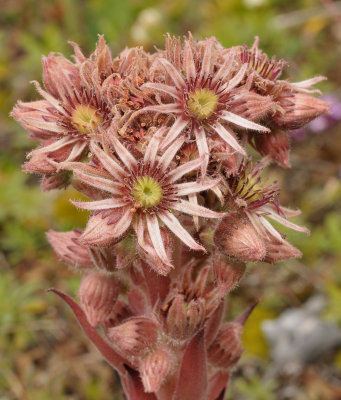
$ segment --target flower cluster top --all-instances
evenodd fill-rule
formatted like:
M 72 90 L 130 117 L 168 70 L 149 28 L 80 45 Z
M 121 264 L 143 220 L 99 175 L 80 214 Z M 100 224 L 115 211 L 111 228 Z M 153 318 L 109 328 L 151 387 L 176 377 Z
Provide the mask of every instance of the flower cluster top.
M 268 220 L 273 220 L 295 230 L 308 231 L 287 219 L 299 213 L 280 206 L 277 201 L 279 190 L 277 183 L 263 183 L 261 177 L 264 167 L 272 160 L 285 167 L 290 166 L 288 130 L 299 128 L 325 112 L 329 104 L 311 95 L 320 92 L 311 87 L 325 78 L 317 77 L 298 83 L 278 79 L 287 62 L 269 57 L 258 48 L 258 38 L 250 49 L 244 45 L 226 49 L 213 37 L 198 42 L 190 35 L 183 39 L 167 36 L 164 50 L 149 54 L 141 48 L 127 48 L 114 59 L 101 36 L 95 50 L 87 59 L 76 43 L 71 43 L 74 49 L 73 63 L 61 55 L 51 54 L 43 58 L 43 88 L 35 81 L 36 88 L 43 99 L 27 103 L 19 102 L 11 113 L 40 145 L 28 155 L 28 160 L 23 167 L 26 172 L 42 174 L 42 190 L 60 189 L 70 184 L 88 197 L 89 201 L 73 203 L 77 207 L 91 211 L 86 228 L 82 231 L 59 233 L 51 231 L 48 236 L 56 251 L 64 261 L 79 267 L 88 262 L 88 253 L 93 259 L 109 249 L 116 268 L 121 268 L 141 258 L 160 274 L 167 275 L 179 258 L 177 252 L 196 250 L 200 255 L 220 253 L 243 262 L 261 260 L 273 262 L 301 255 Z M 250 161 L 248 154 L 251 146 L 262 156 L 258 162 Z M 134 247 L 131 258 L 128 250 Z

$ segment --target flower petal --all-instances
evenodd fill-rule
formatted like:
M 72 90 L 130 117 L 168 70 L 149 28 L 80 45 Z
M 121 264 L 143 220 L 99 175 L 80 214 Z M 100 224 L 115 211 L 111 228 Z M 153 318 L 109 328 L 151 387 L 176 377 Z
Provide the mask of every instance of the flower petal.
M 197 159 L 187 162 L 181 165 L 176 168 L 171 172 L 167 175 L 171 183 L 176 181 L 189 172 L 199 168 L 203 162 L 203 158 L 197 158 Z
M 216 122 L 215 125 L 211 126 L 225 142 L 238 152 L 245 156 L 247 155 L 244 149 L 243 148 L 229 131 L 227 127 L 222 126 L 219 122 Z
M 131 170 L 137 165 L 137 161 L 134 157 L 120 141 L 115 133 L 112 128 L 109 132 L 108 138 L 113 145 L 118 156 L 120 158 L 124 165 L 126 165 L 129 170 Z
M 194 62 L 193 54 L 191 46 L 189 41 L 187 39 L 185 42 L 183 56 L 183 68 L 185 72 L 187 81 L 188 80 L 194 80 L 194 79 L 196 75 L 196 70 Z
M 149 213 L 146 217 L 149 235 L 155 250 L 158 256 L 164 264 L 171 267 L 172 265 L 169 260 L 167 255 L 161 235 L 159 224 L 156 215 L 149 215 Z
M 189 233 L 182 226 L 178 220 L 172 213 L 168 212 L 164 212 L 159 214 L 159 217 L 170 230 L 183 242 L 189 247 L 195 250 L 200 250 L 206 252 L 205 248 L 197 243 L 195 241 Z
M 259 131 L 264 132 L 270 132 L 270 129 L 254 122 L 248 120 L 236 114 L 232 113 L 228 111 L 223 111 L 221 114 L 221 118 L 227 121 L 236 125 L 247 129 Z
M 166 170 L 173 159 L 175 155 L 181 147 L 185 141 L 185 137 L 183 136 L 176 140 L 169 146 L 160 159 L 159 163 L 165 171 Z
M 169 61 L 161 57 L 156 60 L 160 63 L 161 63 L 164 68 L 170 77 L 173 81 L 176 87 L 179 89 L 185 86 L 185 82 L 184 79 L 179 72 Z
M 131 211 L 129 206 L 128 208 L 115 209 L 108 216 L 104 217 L 102 212 L 89 217 L 88 223 L 80 239 L 81 243 L 88 245 L 99 246 L 104 246 L 109 245 L 122 236 L 129 228 L 134 214 Z
M 238 72 L 229 82 L 227 88 L 227 90 L 231 90 L 237 86 L 242 80 L 248 67 L 248 64 L 246 63 L 242 65 L 242 66 Z
M 174 187 L 175 188 L 177 192 L 177 196 L 182 196 L 191 194 L 196 193 L 210 189 L 211 189 L 215 186 L 220 182 L 220 179 L 217 179 L 213 180 L 206 180 L 202 182 L 187 182 L 179 184 L 175 184 Z
M 185 200 L 180 200 L 179 202 L 175 203 L 172 205 L 172 209 L 188 214 L 206 218 L 220 218 L 224 217 L 227 213 L 222 213 L 216 212 L 205 207 L 189 202 Z
M 166 93 L 177 99 L 180 99 L 179 92 L 173 87 L 165 84 L 157 83 L 147 83 L 143 85 L 142 85 L 141 89 L 148 88 L 146 89 L 151 89 Z
M 93 152 L 104 167 L 111 175 L 117 179 L 121 179 L 123 178 L 121 177 L 125 175 L 125 172 L 121 166 L 115 161 L 113 157 L 108 154 L 104 151 L 100 149 L 98 145 L 94 143 L 91 143 L 90 148 L 92 152 Z
M 169 130 L 164 140 L 162 141 L 161 146 L 161 150 L 163 150 L 179 136 L 183 130 L 187 125 L 189 121 L 188 120 L 181 117 L 180 117 L 176 119 L 174 123 Z
M 85 183 L 86 183 L 100 190 L 103 190 L 113 194 L 122 195 L 122 186 L 108 179 L 102 177 L 89 175 L 80 171 L 75 170 L 74 173 L 77 178 Z
M 70 200 L 72 204 L 79 208 L 89 210 L 103 210 L 117 208 L 122 207 L 128 204 L 128 201 L 125 201 L 120 199 L 108 198 L 110 199 L 105 199 L 96 201 L 86 202 L 78 202 Z
M 201 166 L 201 170 L 202 180 L 206 176 L 207 168 L 209 161 L 209 151 L 205 132 L 203 127 L 201 126 L 199 127 L 194 129 L 195 136 L 196 138 L 196 142 L 199 153 L 199 155 L 203 157 L 203 162 Z

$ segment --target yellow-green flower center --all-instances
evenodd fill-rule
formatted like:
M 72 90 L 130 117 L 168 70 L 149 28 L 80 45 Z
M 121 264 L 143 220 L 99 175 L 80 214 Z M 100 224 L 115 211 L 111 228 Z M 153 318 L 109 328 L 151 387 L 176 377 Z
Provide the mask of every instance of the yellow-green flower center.
M 200 120 L 202 120 L 210 117 L 216 109 L 218 102 L 218 96 L 212 91 L 208 89 L 197 89 L 189 95 L 189 99 L 187 104 L 192 114 Z
M 239 198 L 244 198 L 247 203 L 250 203 L 263 197 L 263 187 L 256 177 L 252 177 L 252 174 L 249 174 L 239 181 L 236 189 L 236 193 L 240 192 L 238 195 Z
M 100 114 L 99 114 L 97 110 L 87 105 L 83 105 L 79 104 L 73 111 L 71 119 L 72 124 L 80 133 L 85 134 L 90 134 L 94 129 L 95 131 L 96 126 L 102 123 L 102 118 Z
M 162 189 L 159 183 L 153 178 L 149 176 L 143 176 L 138 178 L 133 186 L 132 193 L 134 199 L 138 202 L 141 207 L 146 208 L 154 207 L 158 205 L 162 199 L 163 195 Z

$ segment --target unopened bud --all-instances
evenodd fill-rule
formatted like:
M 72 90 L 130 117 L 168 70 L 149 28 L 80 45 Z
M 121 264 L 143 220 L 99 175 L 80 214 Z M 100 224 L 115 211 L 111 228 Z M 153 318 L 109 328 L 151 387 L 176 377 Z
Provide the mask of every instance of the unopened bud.
M 55 174 L 51 175 L 47 175 L 43 176 L 43 178 L 41 182 L 41 187 L 42 191 L 49 191 L 55 189 L 62 189 L 66 188 L 69 183 L 70 178 L 69 174 L 64 172 L 62 172 Z
M 275 130 L 270 133 L 262 134 L 254 134 L 254 143 L 257 150 L 262 156 L 269 156 L 280 165 L 287 168 L 290 167 L 289 155 L 290 145 L 289 137 L 287 133 L 283 131 L 279 130 Z
M 109 276 L 97 273 L 91 273 L 82 280 L 78 293 L 80 301 L 83 307 L 89 322 L 93 326 L 97 326 L 103 324 L 109 317 L 114 307 L 119 291 L 119 283 Z
M 91 260 L 89 254 L 88 248 L 79 242 L 79 238 L 82 232 L 82 231 L 76 229 L 68 232 L 58 232 L 51 230 L 47 232 L 47 238 L 52 247 L 62 261 L 76 268 L 83 268 L 92 266 Z
M 148 354 L 140 361 L 139 370 L 144 388 L 145 392 L 149 393 L 158 391 L 160 387 L 167 377 L 171 371 L 173 366 L 173 361 L 171 356 L 167 350 L 159 348 L 152 351 Z
M 98 269 L 104 272 L 111 272 L 115 271 L 116 267 L 116 261 L 114 251 L 111 247 L 101 247 L 103 248 L 90 247 L 89 250 L 92 262 Z
M 290 97 L 279 98 L 279 104 L 281 108 L 275 115 L 273 119 L 274 121 L 279 127 L 287 129 L 297 129 L 305 125 L 314 119 L 328 111 L 330 104 L 323 100 L 314 97 L 310 95 L 298 92 L 294 92 Z
M 144 353 L 157 343 L 158 331 L 155 322 L 147 318 L 139 318 L 132 318 L 120 325 L 112 328 L 109 328 L 106 333 L 110 341 L 121 351 L 131 356 L 138 356 Z
M 298 258 L 302 256 L 302 253 L 288 242 L 284 240 L 280 241 L 273 237 L 269 238 L 265 238 L 266 251 L 267 251 L 264 261 L 265 262 L 273 264 L 282 261 L 292 258 Z
M 182 340 L 188 339 L 195 334 L 198 329 L 202 326 L 206 318 L 206 313 L 205 300 L 201 298 L 189 301 L 189 303 L 185 302 L 184 296 L 179 294 L 180 295 L 175 296 L 166 312 L 165 329 L 166 333 L 175 339 Z
M 217 283 L 217 287 L 220 288 L 224 296 L 229 292 L 235 288 L 238 284 L 243 276 L 246 269 L 245 263 L 239 262 L 229 263 L 222 257 L 215 257 L 213 260 L 213 266 L 215 277 Z
M 215 339 L 208 349 L 208 359 L 210 363 L 217 367 L 229 369 L 233 368 L 237 363 L 241 356 L 244 350 L 243 350 L 241 338 L 243 327 L 241 324 L 233 322 L 225 324 L 221 327 Z
M 214 239 L 217 246 L 222 253 L 235 258 L 238 260 L 245 262 L 253 262 L 261 260 L 265 257 L 266 249 L 263 241 L 259 234 L 256 231 L 249 219 L 243 213 L 229 213 L 220 223 L 216 229 Z

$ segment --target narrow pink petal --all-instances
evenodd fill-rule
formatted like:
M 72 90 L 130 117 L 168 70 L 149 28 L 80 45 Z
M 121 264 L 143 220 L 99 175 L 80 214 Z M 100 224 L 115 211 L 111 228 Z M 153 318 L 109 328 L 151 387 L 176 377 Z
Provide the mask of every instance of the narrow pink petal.
M 174 141 L 167 149 L 162 156 L 159 161 L 159 163 L 165 171 L 167 169 L 174 157 L 185 141 L 185 137 L 183 136 Z
M 197 243 L 195 241 L 189 233 L 182 226 L 178 220 L 172 213 L 168 212 L 164 212 L 159 214 L 159 217 L 170 230 L 183 242 L 189 247 L 195 250 L 200 250 L 206 252 L 205 248 Z
M 96 201 L 86 202 L 78 202 L 70 200 L 73 205 L 82 209 L 91 210 L 103 210 L 117 208 L 124 206 L 128 204 L 128 202 L 112 198 L 108 198 L 110 199 L 105 199 Z
M 239 153 L 245 156 L 247 155 L 244 149 L 243 148 L 229 131 L 227 127 L 222 126 L 219 122 L 216 122 L 215 125 L 211 126 L 225 142 L 229 145 Z
M 213 211 L 205 207 L 192 203 L 189 202 L 185 200 L 180 200 L 180 201 L 172 205 L 172 209 L 188 214 L 206 218 L 222 218 L 227 213 L 221 213 Z
M 157 153 L 159 149 L 161 141 L 163 140 L 163 135 L 166 130 L 166 127 L 162 127 L 156 131 L 149 142 L 144 156 L 144 162 L 148 164 L 148 162 L 153 165 L 156 159 Z
M 152 111 L 160 113 L 171 113 L 178 114 L 182 113 L 182 111 L 179 104 L 175 103 L 171 103 L 167 104 L 162 104 L 153 106 L 149 106 L 144 108 L 143 111 Z
M 24 122 L 31 125 L 32 126 L 39 129 L 53 132 L 57 133 L 61 133 L 65 132 L 65 128 L 61 126 L 57 125 L 57 123 L 55 122 L 49 122 L 42 120 L 44 119 L 31 118 L 27 116 L 25 116 Z
M 172 265 L 170 262 L 165 249 L 161 234 L 158 220 L 156 216 L 157 215 L 147 215 L 146 218 L 149 235 L 155 250 L 158 256 L 164 264 L 171 267 Z
M 35 85 L 36 89 L 40 95 L 44 98 L 51 104 L 61 113 L 66 116 L 68 115 L 64 109 L 60 104 L 60 102 L 47 92 L 42 89 L 40 85 L 37 81 L 33 81 L 30 83 L 33 83 Z
M 65 161 L 68 162 L 76 160 L 79 156 L 80 157 L 83 152 L 88 145 L 88 143 L 84 142 L 78 142 L 73 146 L 72 150 L 69 155 Z
M 61 149 L 61 148 L 77 142 L 80 139 L 76 138 L 64 137 L 61 139 L 57 140 L 49 145 L 45 146 L 43 146 L 34 150 L 35 153 L 45 153 L 55 151 Z
M 201 170 L 202 180 L 206 176 L 207 168 L 209 160 L 209 152 L 205 131 L 204 129 L 201 125 L 200 127 L 195 129 L 194 132 L 195 133 L 197 148 L 198 146 L 199 155 L 203 157 L 203 162 L 201 166 Z
M 113 194 L 122 195 L 122 186 L 116 183 L 115 183 L 108 179 L 101 177 L 97 176 L 93 176 L 83 173 L 79 171 L 74 171 L 75 176 L 82 181 L 100 190 L 103 190 Z
M 179 89 L 185 86 L 185 82 L 182 76 L 179 72 L 169 61 L 161 57 L 157 59 L 159 63 L 161 63 L 164 68 L 170 77 L 173 81 L 176 87 Z
M 232 113 L 228 111 L 223 111 L 221 114 L 221 118 L 227 121 L 244 128 L 263 132 L 270 132 L 269 128 L 263 126 L 239 116 L 239 115 Z
M 187 40 L 186 40 L 184 48 L 183 59 L 183 66 L 186 76 L 187 80 L 194 80 L 194 79 L 196 75 L 196 70 L 194 62 L 193 54 L 191 46 L 189 41 Z
M 235 59 L 236 52 L 234 48 L 233 48 L 230 53 L 228 53 L 227 57 L 228 57 L 220 68 L 214 76 L 212 82 L 214 84 L 220 80 L 225 80 L 228 76 L 231 70 L 233 63 Z
M 224 206 L 225 200 L 222 192 L 218 186 L 213 186 L 215 187 L 210 188 L 215 195 L 216 195 L 219 200 L 222 206 L 223 204 Z
M 116 224 L 108 224 L 113 215 L 103 218 L 103 213 L 96 214 L 90 216 L 86 227 L 83 233 L 80 238 L 80 242 L 89 245 L 107 245 L 111 242 L 117 238 L 121 237 L 127 230 L 130 226 L 134 214 L 131 211 L 129 207 L 125 207 L 127 208 L 124 210 L 117 209 L 116 213 L 117 220 Z
M 132 170 L 137 164 L 137 162 L 133 155 L 132 155 L 120 141 L 117 136 L 113 130 L 111 130 L 109 138 L 114 147 L 117 154 L 122 161 L 124 165 L 126 165 L 129 170 Z
M 212 43 L 210 40 L 206 40 L 205 43 L 204 50 L 204 54 L 200 73 L 199 80 L 206 79 L 210 73 L 211 62 L 212 52 Z
M 238 72 L 229 82 L 227 88 L 227 90 L 231 90 L 234 88 L 241 82 L 245 75 L 245 73 L 248 67 L 248 64 L 246 63 L 242 65 L 242 66 Z
M 144 249 L 145 242 L 144 240 L 144 236 L 145 228 L 144 219 L 140 218 L 135 218 L 133 221 L 133 228 L 135 231 L 137 238 L 138 244 Z
M 316 76 L 316 77 L 305 80 L 300 82 L 292 83 L 292 87 L 293 86 L 297 88 L 308 89 L 312 86 L 318 83 L 327 79 L 326 77 L 322 76 Z
M 260 221 L 266 231 L 276 238 L 281 242 L 285 241 L 284 240 L 281 234 L 273 227 L 269 221 L 267 221 L 265 217 L 261 216 L 259 216 Z
M 196 159 L 188 162 L 181 165 L 176 168 L 171 172 L 168 174 L 168 178 L 169 178 L 171 183 L 176 181 L 189 172 L 199 168 L 204 160 L 202 158 L 198 158 Z
M 121 177 L 126 175 L 126 174 L 124 170 L 114 159 L 114 158 L 101 149 L 100 149 L 98 145 L 93 142 L 92 142 L 90 146 L 91 151 L 93 152 L 104 167 L 112 176 L 119 180 L 123 178 Z
M 190 195 L 189 193 L 188 200 L 189 202 L 195 205 L 198 205 L 198 201 L 196 193 L 191 193 Z M 193 221 L 197 232 L 198 230 L 199 232 L 199 217 L 197 216 L 193 216 Z
M 253 226 L 257 232 L 261 237 L 264 235 L 264 227 L 262 224 L 258 215 L 252 212 L 246 211 L 245 212 Z
M 161 145 L 161 150 L 163 150 L 179 136 L 183 130 L 187 125 L 189 121 L 188 120 L 181 117 L 180 117 L 175 120 L 175 121 L 169 130 L 164 140 Z
M 182 196 L 196 193 L 210 189 L 211 189 L 215 186 L 220 182 L 220 179 L 216 179 L 214 180 L 206 180 L 202 182 L 187 182 L 179 184 L 174 185 L 175 190 L 176 188 L 177 194 L 178 196 Z
M 142 89 L 145 88 L 151 89 L 166 93 L 177 99 L 180 99 L 179 93 L 174 87 L 167 85 L 159 83 L 147 83 L 143 85 L 142 84 Z
M 310 230 L 305 227 L 302 227 L 294 223 L 293 223 L 277 214 L 276 214 L 273 212 L 272 212 L 265 216 L 267 217 L 274 220 L 287 227 L 296 231 L 302 232 L 308 234 L 310 234 Z
M 297 216 L 301 214 L 301 210 L 297 209 L 298 210 L 294 210 L 281 206 L 280 205 L 280 209 L 284 214 L 287 218 Z

